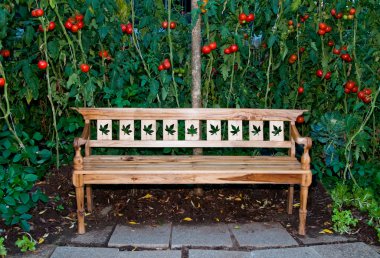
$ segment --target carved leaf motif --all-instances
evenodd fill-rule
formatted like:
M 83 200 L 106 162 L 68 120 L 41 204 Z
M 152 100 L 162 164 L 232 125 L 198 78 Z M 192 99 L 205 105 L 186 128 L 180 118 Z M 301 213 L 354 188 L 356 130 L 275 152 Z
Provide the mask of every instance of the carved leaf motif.
M 258 135 L 261 131 L 261 126 L 258 126 L 258 127 L 254 125 L 253 126 L 253 130 L 251 131 L 253 134 L 254 135 Z
M 220 130 L 218 125 L 214 126 L 215 125 L 210 124 L 211 128 L 212 129 L 208 131 L 212 134 L 210 135 L 217 135 L 217 134 Z
M 274 136 L 278 136 L 282 131 L 282 130 L 281 126 L 278 126 L 278 127 L 274 125 L 273 127 L 274 131 L 273 129 L 272 133 Z
M 100 125 L 99 131 L 103 132 L 102 133 L 102 135 L 109 135 L 107 134 L 111 131 L 108 129 L 108 124 L 104 124 L 106 125 Z
M 151 123 L 150 125 L 146 126 L 148 125 L 144 125 L 143 131 L 145 131 L 146 135 L 153 135 L 151 134 L 155 131 L 153 130 L 152 129 L 153 125 Z
M 123 125 L 122 128 L 122 132 L 123 130 L 124 134 L 129 135 L 131 134 L 132 130 L 130 130 L 131 124 L 126 125 L 128 126 Z
M 232 129 L 230 132 L 234 135 L 237 135 L 240 131 L 240 127 L 238 126 L 231 125 Z
M 193 124 L 188 128 L 187 129 L 187 134 L 191 134 L 189 135 L 193 136 L 195 135 L 199 133 L 197 131 L 198 129 L 199 128 L 195 128 Z
M 168 134 L 169 135 L 175 135 L 173 134 L 177 131 L 175 130 L 174 129 L 174 124 L 173 124 L 169 126 L 167 124 L 165 130 Z

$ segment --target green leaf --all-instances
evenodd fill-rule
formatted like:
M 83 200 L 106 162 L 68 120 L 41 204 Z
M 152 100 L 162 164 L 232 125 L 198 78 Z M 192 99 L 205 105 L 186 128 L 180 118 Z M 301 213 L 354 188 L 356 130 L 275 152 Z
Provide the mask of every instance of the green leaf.
M 100 125 L 99 131 L 103 132 L 102 133 L 102 135 L 109 135 L 107 134 L 111 131 L 108 129 L 108 125 L 110 124 L 106 124 L 104 125 Z
M 33 139 L 34 139 L 38 141 L 42 140 L 43 139 L 43 135 L 39 132 L 35 132 L 33 135 Z
M 239 126 L 235 127 L 237 126 L 231 125 L 232 129 L 230 132 L 234 135 L 238 134 L 240 131 L 240 130 Z
M 7 196 L 3 199 L 6 204 L 11 206 L 15 206 L 16 204 L 15 200 L 14 198 L 10 196 Z
M 199 128 L 195 128 L 193 124 L 188 128 L 187 129 L 187 134 L 191 134 L 189 135 L 193 136 L 195 135 L 199 133 L 197 131 L 198 129 Z
M 273 127 L 274 129 L 272 132 L 273 135 L 275 136 L 279 135 L 282 131 L 282 130 L 281 126 L 278 127 L 274 125 Z
M 210 124 L 211 130 L 208 131 L 212 134 L 210 135 L 217 135 L 217 134 L 220 130 L 218 125 L 214 126 L 215 125 Z
M 253 130 L 251 131 L 253 134 L 254 135 L 258 135 L 261 131 L 261 126 L 258 126 L 258 127 L 254 125 L 253 126 Z
M 271 35 L 268 41 L 268 48 L 271 48 L 277 40 L 278 39 L 276 35 Z
M 32 174 L 28 174 L 24 176 L 24 180 L 28 181 L 29 182 L 34 182 L 38 179 L 37 175 Z
M 20 195 L 20 199 L 23 204 L 25 204 L 29 202 L 30 198 L 29 194 L 27 193 L 21 193 Z
M 123 125 L 121 130 L 123 131 L 125 135 L 131 135 L 129 134 L 133 131 L 131 129 L 130 131 L 131 125 L 131 124 L 126 125 L 128 126 Z
M 168 134 L 169 135 L 175 135 L 173 134 L 177 131 L 175 130 L 174 129 L 174 124 L 173 124 L 169 126 L 167 124 L 165 130 Z
M 145 135 L 152 135 L 154 131 L 155 130 L 152 130 L 153 125 L 151 123 L 150 125 L 146 126 L 148 125 L 144 125 L 143 131 L 147 134 Z

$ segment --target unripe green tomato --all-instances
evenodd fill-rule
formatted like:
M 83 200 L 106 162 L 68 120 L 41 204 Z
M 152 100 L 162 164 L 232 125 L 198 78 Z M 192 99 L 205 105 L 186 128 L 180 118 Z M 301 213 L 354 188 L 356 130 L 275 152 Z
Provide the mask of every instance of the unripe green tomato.
M 343 19 L 346 20 L 348 19 L 348 16 L 347 15 L 343 15 Z

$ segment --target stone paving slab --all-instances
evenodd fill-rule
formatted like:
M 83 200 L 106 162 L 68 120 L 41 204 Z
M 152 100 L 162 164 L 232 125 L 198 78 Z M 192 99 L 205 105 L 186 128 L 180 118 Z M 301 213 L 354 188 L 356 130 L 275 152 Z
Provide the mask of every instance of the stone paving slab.
M 380 254 L 379 254 L 373 249 L 368 245 L 362 242 L 357 242 L 355 243 L 348 243 L 340 244 L 324 245 L 312 246 L 312 248 L 318 252 L 322 257 L 337 258 L 345 257 L 346 258 L 380 258 Z
M 183 246 L 202 247 L 232 247 L 233 245 L 231 238 L 230 233 L 226 224 L 215 224 L 213 225 L 177 225 L 173 226 L 172 235 L 172 248 L 178 248 Z
M 274 222 L 272 223 L 260 223 L 238 224 L 230 224 L 228 225 L 230 229 L 234 235 L 240 246 L 261 248 L 264 247 L 278 247 L 293 246 L 297 246 L 298 244 L 290 234 L 286 230 L 280 223 Z
M 251 254 L 253 258 L 291 258 L 319 258 L 323 257 L 319 254 L 313 249 L 309 247 L 298 247 L 296 248 L 287 248 L 273 249 L 261 250 L 253 251 Z
M 189 258 L 251 258 L 253 257 L 251 253 L 250 252 L 236 251 L 215 250 L 189 250 Z
M 182 254 L 182 251 L 178 250 L 165 250 L 161 251 L 123 251 L 118 254 L 117 258 L 181 258 Z
M 325 234 L 317 234 L 319 235 L 315 235 L 297 236 L 297 237 L 302 243 L 307 245 L 318 244 L 326 244 L 330 243 L 343 242 L 353 241 L 356 239 L 354 238 L 348 238 L 344 236 L 339 235 Z
M 105 245 L 107 242 L 112 232 L 113 228 L 112 226 L 107 226 L 106 228 L 97 230 L 92 229 L 87 232 L 86 233 L 81 235 L 77 235 L 68 241 L 71 242 L 69 243 L 88 245 Z
M 57 247 L 54 252 L 50 258 L 89 258 L 87 257 L 96 258 L 103 258 L 110 257 L 114 258 L 118 256 L 119 250 L 116 248 L 100 248 L 90 247 L 92 248 L 86 247 Z
M 145 248 L 156 248 L 165 249 L 169 248 L 169 244 L 171 229 L 171 224 L 166 224 L 162 225 L 156 226 L 155 227 L 147 225 L 142 226 L 142 225 L 127 226 L 123 225 L 117 225 L 108 243 L 108 247 L 114 247 L 133 246 Z

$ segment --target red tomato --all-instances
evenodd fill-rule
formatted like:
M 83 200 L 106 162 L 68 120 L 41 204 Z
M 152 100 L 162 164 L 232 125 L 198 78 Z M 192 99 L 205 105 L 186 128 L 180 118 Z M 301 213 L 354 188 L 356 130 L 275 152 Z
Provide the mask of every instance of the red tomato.
M 362 100 L 364 103 L 369 104 L 371 101 L 371 97 L 369 96 L 365 96 Z
M 327 26 L 326 31 L 325 29 L 326 33 L 328 33 L 332 31 L 332 27 L 331 26 Z
M 53 21 L 52 20 L 49 24 L 48 29 L 50 31 L 54 30 L 56 26 L 55 22 Z
M 341 50 L 347 51 L 348 49 L 349 48 L 345 45 L 341 47 Z
M 293 21 L 291 20 L 288 21 L 288 26 L 289 26 L 293 25 Z
M 289 57 L 289 60 L 294 61 L 296 61 L 298 59 L 297 55 L 293 54 Z
M 300 47 L 299 50 L 300 53 L 303 53 L 305 51 L 305 47 Z
M 330 12 L 332 16 L 335 16 L 336 14 L 336 9 L 332 9 Z
M 31 13 L 32 17 L 36 17 L 36 10 L 32 10 Z
M 358 92 L 358 88 L 359 87 L 355 86 L 351 89 L 351 92 L 356 93 Z
M 166 69 L 170 69 L 171 68 L 171 64 L 169 60 L 170 59 L 165 59 L 163 63 L 164 68 Z
M 215 42 L 213 42 L 209 44 L 209 47 L 212 49 L 210 50 L 215 50 L 217 47 L 217 43 Z
M 319 29 L 318 32 L 319 35 L 325 35 L 326 31 L 321 29 Z
M 234 44 L 230 46 L 230 49 L 232 53 L 235 52 L 237 52 L 239 48 L 238 47 L 236 44 Z
M 39 33 L 40 32 L 43 32 L 44 30 L 41 24 L 40 24 L 38 28 Z
M 247 15 L 243 13 L 242 13 L 240 14 L 239 15 L 239 21 L 246 21 L 247 19 Z
M 76 21 L 81 22 L 79 21 L 83 21 L 84 17 L 82 14 L 79 13 L 75 15 L 75 17 Z
M 301 115 L 297 117 L 296 122 L 296 123 L 300 124 L 304 123 L 304 117 Z
M 34 17 L 40 17 L 44 15 L 44 11 L 41 9 L 37 9 L 36 8 L 35 13 L 36 16 Z
M 41 70 L 45 70 L 47 68 L 48 64 L 45 60 L 40 60 L 37 65 L 39 66 L 37 67 Z
M 0 78 L 0 87 L 4 87 L 5 83 L 5 79 L 1 77 Z
M 305 18 L 301 16 L 300 20 L 302 23 L 305 22 Z
M 66 29 L 71 29 L 73 25 L 70 21 L 66 21 L 65 26 Z
M 364 98 L 366 94 L 365 95 L 364 91 L 359 91 L 357 94 L 357 95 L 359 99 L 363 99 Z
M 298 89 L 298 94 L 303 94 L 304 92 L 304 87 L 300 86 Z
M 2 55 L 5 59 L 6 58 L 10 57 L 10 51 L 8 49 L 4 49 L 0 51 L 1 57 Z
M 158 67 L 159 72 L 160 71 L 164 70 L 164 68 L 163 64 L 160 64 Z
M 322 78 L 323 75 L 323 71 L 320 69 L 316 71 L 316 76 Z
M 231 49 L 230 48 L 226 48 L 224 51 L 225 54 L 231 54 Z
M 346 89 L 345 87 L 344 92 L 347 94 L 351 93 L 351 90 L 347 88 Z
M 91 67 L 87 64 L 82 64 L 81 63 L 80 68 L 83 73 L 85 73 L 89 72 L 90 68 Z
M 351 15 L 355 15 L 356 11 L 356 9 L 355 8 L 351 8 L 349 11 L 350 16 Z
M 306 20 L 310 17 L 308 16 L 310 15 L 306 14 L 302 17 Z
M 78 28 L 81 29 L 84 27 L 84 22 L 83 21 L 79 21 L 77 24 Z
M 372 90 L 368 88 L 366 88 L 362 91 L 367 95 L 370 95 L 372 92 Z
M 331 79 L 331 75 L 332 73 L 331 72 L 327 72 L 324 78 L 324 79 L 328 80 Z
M 211 48 L 208 46 L 203 46 L 201 51 L 202 51 L 203 54 L 209 54 L 211 52 Z
M 176 24 L 175 22 L 170 22 L 170 29 L 175 29 L 177 25 Z
M 121 24 L 120 26 L 123 33 L 126 33 L 127 27 L 125 24 Z
M 335 18 L 337 19 L 341 19 L 343 17 L 343 13 L 341 12 L 337 14 L 336 14 Z
M 338 55 L 340 55 L 341 51 L 338 49 L 334 48 L 333 50 L 333 54 Z
M 334 46 L 334 41 L 333 40 L 329 40 L 328 45 L 329 46 L 331 47 Z
M 109 55 L 107 50 L 103 50 L 99 51 L 98 56 L 99 54 L 99 57 L 107 58 Z
M 247 17 L 246 21 L 249 22 L 250 22 L 254 21 L 255 17 L 255 15 L 251 13 L 247 16 Z
M 351 81 L 347 81 L 349 82 L 346 82 L 345 87 L 351 90 L 355 87 L 355 82 Z
M 72 23 L 72 24 L 76 24 L 77 20 L 73 17 L 70 17 L 66 20 L 68 21 Z
M 167 29 L 168 27 L 168 22 L 167 21 L 163 21 L 161 25 L 163 27 L 161 28 Z
M 349 59 L 349 55 L 347 54 L 342 54 L 341 57 L 341 59 L 346 61 L 347 59 L 348 57 Z
M 131 26 L 127 26 L 126 31 L 127 34 L 130 35 L 133 33 L 133 28 Z
M 76 24 L 74 24 L 73 26 L 72 24 L 71 31 L 74 33 L 78 32 L 79 28 L 80 27 Z
M 324 23 L 319 23 L 319 29 L 322 30 L 326 30 L 327 29 L 327 25 Z

